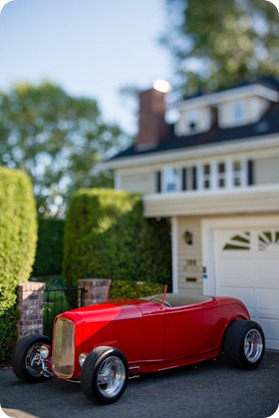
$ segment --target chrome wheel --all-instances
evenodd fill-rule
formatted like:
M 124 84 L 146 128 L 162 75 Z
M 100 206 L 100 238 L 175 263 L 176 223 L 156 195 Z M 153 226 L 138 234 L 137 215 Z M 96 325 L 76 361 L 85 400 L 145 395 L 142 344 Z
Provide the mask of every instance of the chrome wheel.
M 90 400 L 94 402 L 96 401 L 105 404 L 110 404 L 120 398 L 124 392 L 127 384 L 128 374 L 128 363 L 123 353 L 116 348 L 105 346 L 99 346 L 92 350 L 87 356 L 81 370 L 81 379 L 80 377 L 81 388 L 85 396 Z
M 263 350 L 263 340 L 260 332 L 256 329 L 252 329 L 247 332 L 247 333 L 244 340 L 244 353 L 247 360 L 252 363 L 258 361 L 262 354 Z
M 126 379 L 126 370 L 123 361 L 119 357 L 115 356 L 109 356 L 102 362 L 99 368 L 97 378 L 97 384 L 100 392 L 103 396 L 108 397 L 113 397 L 117 395 L 122 389 L 125 383 Z
M 225 335 L 224 348 L 225 353 L 228 360 L 234 367 L 243 367 L 247 369 L 253 369 L 259 366 L 264 356 L 265 344 L 265 339 L 263 330 L 257 322 L 249 320 L 236 320 L 230 324 Z
M 41 355 L 40 350 L 43 345 L 47 345 L 51 348 L 51 340 L 46 336 L 38 334 L 32 334 L 24 337 L 17 343 L 13 353 L 12 360 L 12 364 L 13 370 L 16 376 L 21 380 L 26 381 L 32 383 L 38 383 L 46 380 L 51 374 L 51 372 L 48 367 L 45 359 L 43 359 Z

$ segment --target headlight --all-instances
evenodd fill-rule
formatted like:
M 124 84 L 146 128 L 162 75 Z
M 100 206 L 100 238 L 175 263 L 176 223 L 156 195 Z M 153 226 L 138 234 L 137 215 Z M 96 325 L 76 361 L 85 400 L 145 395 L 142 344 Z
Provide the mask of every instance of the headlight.
M 82 367 L 87 356 L 87 354 L 85 353 L 81 353 L 79 357 L 79 363 L 81 367 Z
M 41 346 L 40 349 L 40 354 L 43 359 L 47 359 L 49 357 L 50 353 L 50 347 L 47 345 L 45 344 Z

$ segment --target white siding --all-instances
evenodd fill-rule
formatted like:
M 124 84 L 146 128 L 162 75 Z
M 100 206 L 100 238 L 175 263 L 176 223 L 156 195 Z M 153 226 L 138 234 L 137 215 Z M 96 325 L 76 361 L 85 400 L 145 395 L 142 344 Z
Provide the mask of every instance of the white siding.
M 143 173 L 135 173 L 125 174 L 119 175 L 118 186 L 119 189 L 124 190 L 131 192 L 154 193 L 156 192 L 156 172 L 145 172 L 147 173 L 141 172 Z
M 279 184 L 279 155 L 278 157 L 268 158 L 259 159 L 255 161 L 255 184 L 259 185 L 266 184 Z
M 194 217 L 183 217 L 177 218 L 178 226 L 177 225 L 178 232 L 177 236 L 178 242 L 177 248 L 178 248 L 177 262 L 178 266 L 178 287 L 179 291 L 189 291 L 202 294 L 203 290 L 202 275 L 203 271 L 202 264 L 201 241 L 201 222 L 200 218 Z M 183 238 L 185 231 L 191 232 L 193 237 L 193 241 L 192 245 L 187 244 Z

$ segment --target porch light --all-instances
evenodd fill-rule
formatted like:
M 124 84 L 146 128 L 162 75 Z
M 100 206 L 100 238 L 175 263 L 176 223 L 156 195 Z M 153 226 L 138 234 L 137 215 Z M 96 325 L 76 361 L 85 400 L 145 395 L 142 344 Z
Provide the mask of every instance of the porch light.
M 187 230 L 186 230 L 183 235 L 183 236 L 185 243 L 189 245 L 193 245 L 193 233 Z

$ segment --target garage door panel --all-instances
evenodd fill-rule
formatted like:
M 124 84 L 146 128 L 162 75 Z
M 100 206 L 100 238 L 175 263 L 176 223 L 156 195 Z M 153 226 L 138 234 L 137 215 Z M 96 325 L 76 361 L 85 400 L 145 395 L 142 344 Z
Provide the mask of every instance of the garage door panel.
M 269 249 L 265 251 L 260 251 L 262 250 L 257 251 L 257 257 L 258 259 L 269 260 L 278 260 L 278 255 L 279 247 L 277 246 L 273 248 L 269 248 Z
M 260 225 L 260 220 L 258 225 L 251 228 L 244 227 L 242 230 L 237 227 L 235 222 L 235 227 L 231 227 L 227 228 L 214 230 L 214 265 L 215 291 L 216 295 L 237 297 L 245 303 L 252 319 L 258 321 L 263 327 L 266 337 L 267 348 L 279 349 L 279 232 L 278 227 L 273 228 Z
M 249 260 L 251 259 L 250 252 L 248 251 L 227 251 L 225 252 L 224 250 L 224 259 L 235 261 L 236 257 L 239 260 Z M 222 247 L 221 245 L 221 249 L 222 251 Z
M 233 260 L 221 259 L 218 264 L 218 272 L 222 278 L 222 282 L 231 282 L 232 280 L 248 282 L 250 283 L 252 281 L 253 269 L 253 264 L 250 260 L 244 259 L 246 260 L 237 260 L 237 264 L 235 259 Z
M 257 279 L 262 283 L 268 286 L 270 286 L 272 281 L 274 286 L 278 285 L 277 286 L 279 289 L 279 260 L 270 260 L 266 259 L 266 260 L 257 261 L 255 264 L 255 270 Z M 267 281 L 269 281 L 269 282 L 268 284 Z
M 260 324 L 264 330 L 266 343 L 266 347 L 277 350 L 279 350 L 279 334 L 278 319 L 267 318 L 261 317 L 259 316 L 257 319 Z
M 279 289 L 259 289 L 257 290 L 258 296 L 258 309 L 259 315 L 264 314 L 262 313 L 267 314 L 271 316 L 273 316 L 279 319 L 279 311 L 278 307 L 279 303 Z

